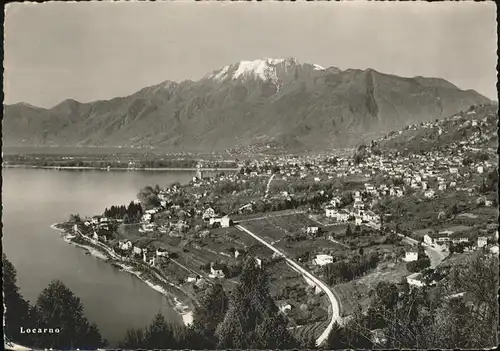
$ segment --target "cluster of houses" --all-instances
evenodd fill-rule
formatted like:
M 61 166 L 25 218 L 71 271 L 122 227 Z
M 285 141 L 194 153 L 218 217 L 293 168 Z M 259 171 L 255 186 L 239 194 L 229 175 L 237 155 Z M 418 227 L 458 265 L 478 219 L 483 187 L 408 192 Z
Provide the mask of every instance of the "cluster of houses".
M 332 218 L 341 223 L 346 222 L 353 219 L 356 225 L 360 225 L 364 223 L 376 228 L 380 228 L 381 223 L 380 216 L 376 214 L 372 211 L 365 208 L 365 204 L 363 201 L 362 196 L 360 191 L 356 191 L 353 196 L 354 200 L 353 204 L 343 209 L 339 209 L 341 202 L 340 197 L 333 197 L 325 209 L 325 217 Z M 368 189 L 372 189 L 373 185 L 367 184 Z
M 472 232 L 455 232 L 448 230 L 444 230 L 436 233 L 429 233 L 424 235 L 423 242 L 428 245 L 437 248 L 441 250 L 448 250 L 450 244 L 462 244 L 465 250 L 469 250 L 478 249 L 488 246 L 489 242 L 487 236 L 477 236 Z M 495 235 L 495 238 L 498 238 L 498 230 Z

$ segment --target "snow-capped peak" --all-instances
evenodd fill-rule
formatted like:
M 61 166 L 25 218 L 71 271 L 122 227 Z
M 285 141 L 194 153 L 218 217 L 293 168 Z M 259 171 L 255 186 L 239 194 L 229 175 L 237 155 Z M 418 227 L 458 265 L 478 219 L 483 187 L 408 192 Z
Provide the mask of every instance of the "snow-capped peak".
M 242 61 L 238 64 L 238 68 L 233 74 L 234 79 L 238 78 L 242 76 L 248 76 L 252 75 L 260 78 L 264 80 L 275 77 L 275 65 L 276 65 L 285 61 L 284 59 L 277 59 L 267 58 L 265 59 L 259 59 L 251 61 Z
M 248 77 L 258 78 L 265 81 L 271 81 L 275 84 L 278 80 L 277 71 L 277 66 L 280 65 L 286 69 L 291 66 L 298 65 L 300 64 L 295 58 L 289 57 L 291 58 L 265 58 L 248 61 L 241 61 L 235 64 L 229 65 L 215 71 L 207 76 L 205 77 L 208 79 L 212 79 L 218 81 L 222 81 L 227 79 L 250 78 Z M 316 64 L 312 64 L 313 69 L 319 71 L 326 70 L 321 66 Z

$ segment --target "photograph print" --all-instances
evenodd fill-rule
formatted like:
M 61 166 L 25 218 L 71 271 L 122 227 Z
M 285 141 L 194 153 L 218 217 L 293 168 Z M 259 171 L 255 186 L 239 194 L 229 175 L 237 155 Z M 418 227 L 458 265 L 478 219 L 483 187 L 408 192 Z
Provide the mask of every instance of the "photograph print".
M 237 1 L 140 1 L 72 2 L 15 2 L 5 6 L 2 144 L 2 252 L 4 349 L 9 350 L 123 350 L 414 349 L 492 349 L 498 345 L 499 312 L 497 23 L 495 2 Z

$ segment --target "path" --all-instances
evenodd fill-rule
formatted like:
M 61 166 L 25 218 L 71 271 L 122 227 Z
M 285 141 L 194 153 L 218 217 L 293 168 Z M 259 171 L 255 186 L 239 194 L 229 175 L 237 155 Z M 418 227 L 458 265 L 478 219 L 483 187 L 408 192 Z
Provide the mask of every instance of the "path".
M 302 274 L 306 278 L 310 280 L 317 286 L 323 290 L 326 294 L 331 304 L 331 319 L 323 333 L 317 338 L 316 343 L 319 346 L 324 343 L 327 339 L 332 329 L 335 322 L 340 320 L 340 303 L 336 298 L 332 290 L 324 283 L 302 267 L 294 261 L 290 259 L 283 253 L 279 250 L 249 230 L 245 228 L 240 225 L 236 225 L 236 228 L 248 234 L 279 255 L 285 258 L 286 262 L 296 271 Z
M 270 186 L 272 181 L 274 178 L 276 174 L 273 174 L 270 178 L 267 184 L 266 189 L 265 195 L 264 198 L 267 198 L 270 190 Z

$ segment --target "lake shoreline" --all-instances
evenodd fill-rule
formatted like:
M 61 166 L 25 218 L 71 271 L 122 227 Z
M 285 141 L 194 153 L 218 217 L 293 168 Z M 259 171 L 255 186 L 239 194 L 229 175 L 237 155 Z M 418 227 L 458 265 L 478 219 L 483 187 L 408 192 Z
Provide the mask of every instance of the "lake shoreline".
M 198 170 L 197 168 L 174 168 L 170 167 L 162 168 L 143 168 L 107 167 L 90 167 L 56 166 L 46 166 L 26 165 L 6 164 L 2 164 L 2 168 L 14 168 L 37 169 L 45 169 L 68 170 L 90 170 L 113 171 L 192 171 L 194 172 Z M 238 171 L 238 168 L 201 168 L 202 171 L 207 172 L 232 171 Z
M 67 232 L 67 230 L 56 227 L 62 223 L 53 223 L 50 228 L 61 233 L 64 241 L 75 246 L 85 250 L 91 255 L 104 261 L 109 263 L 120 271 L 131 274 L 143 282 L 151 288 L 166 297 L 173 310 L 180 316 L 182 321 L 185 326 L 189 326 L 193 321 L 194 306 L 192 302 L 183 302 L 181 297 L 157 284 L 142 276 L 140 272 L 133 267 L 114 259 L 109 259 L 104 252 L 91 245 L 87 245 L 75 242 L 73 239 L 78 237 Z M 178 290 L 182 291 L 182 288 L 175 284 L 165 280 L 166 283 Z

